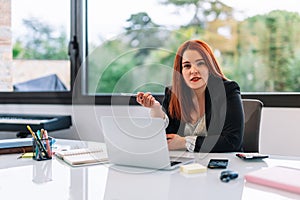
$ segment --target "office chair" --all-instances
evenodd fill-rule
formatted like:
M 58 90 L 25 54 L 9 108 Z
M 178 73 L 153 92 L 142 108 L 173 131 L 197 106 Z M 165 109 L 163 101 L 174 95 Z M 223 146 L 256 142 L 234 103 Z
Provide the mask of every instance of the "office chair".
M 254 99 L 242 99 L 243 104 L 245 121 L 244 123 L 245 127 L 244 126 L 243 145 L 243 151 L 246 152 L 259 152 L 259 135 L 260 131 L 261 113 L 263 105 L 263 104 L 260 100 Z

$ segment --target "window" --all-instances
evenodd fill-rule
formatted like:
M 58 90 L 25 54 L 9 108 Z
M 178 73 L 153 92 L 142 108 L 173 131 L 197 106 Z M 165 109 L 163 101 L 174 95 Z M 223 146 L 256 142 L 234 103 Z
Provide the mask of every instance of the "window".
M 172 68 L 173 61 L 177 48 L 183 41 L 193 38 L 203 39 L 211 45 L 220 62 L 227 77 L 237 81 L 241 87 L 243 98 L 257 98 L 262 100 L 266 106 L 300 107 L 300 38 L 300 7 L 297 0 L 268 0 L 262 2 L 258 0 L 247 0 L 241 5 L 232 0 L 196 0 L 190 1 L 158 0 L 139 1 L 129 0 L 120 1 L 114 0 L 103 2 L 96 0 L 47 1 L 29 0 L 2 0 L 0 6 L 0 43 L 0 90 L 2 103 L 91 103 L 111 105 L 113 96 L 116 104 L 135 103 L 134 99 L 127 96 L 138 91 L 151 91 L 160 101 L 163 97 L 164 86 L 171 84 Z M 125 9 L 116 9 L 117 6 Z
M 0 92 L 6 95 L 2 95 L 1 101 L 11 101 L 32 103 L 41 101 L 48 102 L 50 97 L 57 100 L 61 97 L 68 96 L 71 90 L 71 66 L 68 51 L 68 45 L 70 38 L 70 1 L 64 1 L 56 0 L 50 1 L 28 0 L 24 1 L 18 0 L 3 0 L 0 5 L 1 16 L 0 17 L 0 65 L 1 69 L 0 76 Z
M 138 91 L 149 91 L 159 96 L 163 94 L 164 87 L 171 84 L 172 64 L 177 47 L 184 41 L 191 38 L 199 38 L 205 40 L 211 45 L 223 67 L 225 75 L 229 78 L 235 80 L 239 83 L 244 98 L 257 98 L 262 99 L 266 106 L 299 106 L 300 78 L 300 42 L 299 38 L 300 32 L 300 7 L 294 0 L 284 1 L 280 0 L 258 1 L 247 0 L 241 5 L 232 0 L 173 1 L 167 0 L 154 0 L 137 2 L 132 0 L 120 1 L 107 1 L 104 6 L 96 0 L 89 0 L 87 6 L 88 59 L 86 67 L 86 76 L 83 80 L 86 85 L 85 94 L 94 95 L 102 99 L 108 95 L 117 96 Z M 127 9 L 114 10 L 116 5 Z

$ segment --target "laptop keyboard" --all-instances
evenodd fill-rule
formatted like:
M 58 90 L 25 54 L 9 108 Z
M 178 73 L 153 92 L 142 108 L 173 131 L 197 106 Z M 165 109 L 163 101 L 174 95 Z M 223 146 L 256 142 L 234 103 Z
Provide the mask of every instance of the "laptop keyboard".
M 170 161 L 171 166 L 177 165 L 178 164 L 182 162 L 178 161 Z

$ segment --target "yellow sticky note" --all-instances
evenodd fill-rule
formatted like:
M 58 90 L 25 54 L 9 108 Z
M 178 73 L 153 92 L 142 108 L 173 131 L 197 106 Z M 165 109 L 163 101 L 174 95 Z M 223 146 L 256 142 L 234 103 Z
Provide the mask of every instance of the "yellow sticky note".
M 33 156 L 33 152 L 30 152 L 22 154 L 21 158 L 32 158 Z
M 180 166 L 180 170 L 182 173 L 191 174 L 206 172 L 207 171 L 207 167 L 197 163 L 191 163 L 193 164 L 189 164 Z

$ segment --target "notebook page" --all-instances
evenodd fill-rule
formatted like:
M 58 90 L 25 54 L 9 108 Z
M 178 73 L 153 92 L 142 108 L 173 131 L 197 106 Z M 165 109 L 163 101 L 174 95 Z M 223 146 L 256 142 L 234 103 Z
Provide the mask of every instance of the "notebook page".
M 103 149 L 99 147 L 95 147 L 93 148 L 87 148 L 73 149 L 64 151 L 60 151 L 56 152 L 56 155 L 61 158 L 63 158 L 65 156 L 76 155 L 83 154 L 92 153 L 99 152 L 103 152 Z
M 93 164 L 106 163 L 108 160 L 107 154 L 104 152 L 92 152 L 90 153 L 80 154 L 64 156 L 63 159 L 64 161 L 73 166 L 77 166 L 87 164 Z

